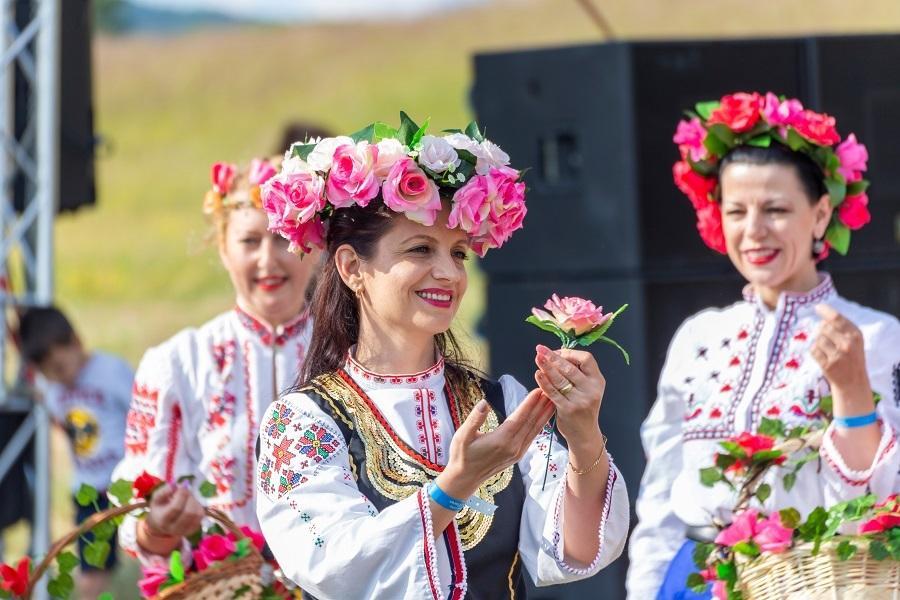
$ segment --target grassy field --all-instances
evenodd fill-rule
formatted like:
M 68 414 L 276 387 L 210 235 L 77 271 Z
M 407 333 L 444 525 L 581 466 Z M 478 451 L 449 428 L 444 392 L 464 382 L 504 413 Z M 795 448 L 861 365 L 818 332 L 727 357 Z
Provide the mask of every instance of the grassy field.
M 471 81 L 471 55 L 479 51 L 600 41 L 599 32 L 574 0 L 506 0 L 425 20 L 365 25 L 262 27 L 202 31 L 179 37 L 100 37 L 95 44 L 95 93 L 97 129 L 107 142 L 98 165 L 99 206 L 60 218 L 56 226 L 56 298 L 71 313 L 88 344 L 121 354 L 135 364 L 147 347 L 163 340 L 184 326 L 200 323 L 233 304 L 233 293 L 215 254 L 203 245 L 205 229 L 199 206 L 208 184 L 208 165 L 217 160 L 239 160 L 274 152 L 282 124 L 295 119 L 314 121 L 339 131 L 351 131 L 375 119 L 394 122 L 401 107 L 418 119 L 430 117 L 435 128 L 457 127 L 472 117 L 466 100 Z M 900 4 L 895 0 L 870 0 L 864 3 L 833 0 L 607 0 L 598 2 L 616 34 L 624 39 L 896 31 L 900 25 Z M 65 469 L 55 473 L 54 536 L 68 529 L 70 520 Z M 459 321 L 468 328 L 483 308 L 483 282 L 477 270 Z M 57 442 L 57 466 L 68 460 Z

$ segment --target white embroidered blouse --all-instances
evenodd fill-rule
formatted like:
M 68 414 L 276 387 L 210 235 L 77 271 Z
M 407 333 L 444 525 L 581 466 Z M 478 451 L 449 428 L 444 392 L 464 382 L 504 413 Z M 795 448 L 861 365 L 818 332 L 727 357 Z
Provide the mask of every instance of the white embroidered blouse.
M 867 367 L 872 388 L 883 397 L 877 408 L 883 435 L 873 464 L 863 472 L 849 469 L 832 441 L 833 429 L 827 429 L 818 460 L 803 466 L 791 491 L 785 491 L 777 469 L 766 476 L 773 490 L 762 509 L 769 511 L 793 506 L 805 515 L 819 504 L 826 507 L 870 491 L 883 498 L 900 489 L 900 453 L 897 440 L 900 420 L 900 321 L 893 317 L 839 297 L 828 274 L 822 274 L 818 286 L 806 294 L 784 293 L 774 310 L 768 309 L 747 287 L 744 300 L 723 309 L 708 309 L 688 319 L 674 336 L 659 382 L 658 397 L 640 431 L 647 461 L 636 509 L 639 522 L 631 536 L 627 585 L 630 599 L 654 599 L 671 560 L 684 542 L 686 526 L 708 526 L 714 516 L 727 522 L 736 499 L 725 486 L 706 487 L 700 483 L 699 468 L 710 466 L 719 441 L 743 431 L 755 431 L 763 417 L 779 418 L 789 424 L 806 424 L 820 418 L 819 399 L 829 394 L 829 386 L 816 362 L 809 354 L 820 319 L 813 309 L 818 302 L 828 304 L 859 327 L 864 338 Z
M 218 494 L 207 501 L 209 506 L 222 510 L 238 524 L 258 528 L 255 511 L 255 444 L 262 412 L 275 397 L 294 384 L 311 338 L 312 321 L 306 312 L 274 331 L 238 307 L 214 318 L 197 329 L 186 329 L 145 353 L 136 374 L 125 436 L 125 457 L 115 469 L 113 479 L 134 480 L 143 470 L 164 480 L 173 481 L 184 475 L 194 475 L 197 481 L 207 480 L 215 484 Z M 119 540 L 124 549 L 145 561 L 156 558 L 141 552 L 136 542 L 136 519 L 128 518 L 119 529 Z
M 452 597 L 445 584 L 451 577 L 450 560 L 465 562 L 460 549 L 449 543 L 435 543 L 427 494 L 422 489 L 380 512 L 356 486 L 346 442 L 335 421 L 304 393 L 291 394 L 274 403 L 267 411 L 268 418 L 261 423 L 257 511 L 262 530 L 285 575 L 319 599 L 436 598 Z M 629 505 L 625 485 L 616 467 L 611 467 L 599 532 L 599 552 L 587 569 L 568 564 L 563 555 L 563 497 L 565 490 L 567 452 L 557 440 L 552 447 L 548 485 L 541 491 L 550 432 L 539 435 L 518 464 L 526 489 L 518 546 L 521 559 L 537 585 L 549 585 L 590 577 L 615 559 L 623 550 L 629 524 Z M 445 466 L 454 429 L 445 389 L 443 360 L 425 372 L 412 375 L 381 375 L 370 372 L 348 357 L 344 370 L 380 410 L 393 432 L 428 460 Z M 510 376 L 500 377 L 506 413 L 510 414 L 528 392 Z

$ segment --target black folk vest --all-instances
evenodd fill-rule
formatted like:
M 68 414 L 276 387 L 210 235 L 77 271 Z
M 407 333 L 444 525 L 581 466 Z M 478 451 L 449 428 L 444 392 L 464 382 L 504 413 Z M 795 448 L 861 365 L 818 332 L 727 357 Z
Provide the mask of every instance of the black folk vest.
M 396 434 L 367 395 L 344 370 L 318 377 L 301 390 L 335 421 L 346 441 L 353 473 L 359 490 L 380 510 L 418 492 L 421 487 L 436 477 L 442 469 L 410 447 Z M 465 597 L 473 600 L 524 599 L 526 592 L 521 564 L 517 551 L 525 491 L 518 465 L 514 465 L 484 483 L 476 494 L 499 507 L 491 518 L 466 508 L 456 516 L 467 574 L 467 591 Z M 489 403 L 491 411 L 482 430 L 495 428 L 507 418 L 501 385 L 467 373 L 459 390 L 446 385 L 445 394 L 456 430 L 478 402 L 483 398 Z M 442 581 L 441 596 L 446 598 L 461 577 L 458 565 L 454 565 L 452 532 L 450 527 L 434 543 L 445 545 L 451 558 L 452 582 Z

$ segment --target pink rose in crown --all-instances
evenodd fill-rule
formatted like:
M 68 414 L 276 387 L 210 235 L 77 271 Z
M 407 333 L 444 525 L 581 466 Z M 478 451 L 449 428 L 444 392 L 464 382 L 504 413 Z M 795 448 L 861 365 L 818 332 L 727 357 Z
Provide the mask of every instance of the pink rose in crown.
M 399 161 L 407 157 L 408 149 L 399 140 L 392 138 L 386 138 L 377 143 L 378 154 L 375 166 L 375 174 L 379 181 L 384 181 L 387 177 L 392 167 Z
M 232 164 L 222 162 L 218 162 L 212 165 L 211 176 L 214 191 L 222 196 L 226 195 L 230 192 L 236 173 L 236 167 Z
M 260 159 L 253 159 L 251 162 L 248 177 L 249 182 L 253 185 L 261 186 L 276 174 L 276 170 L 269 161 Z
M 256 531 L 245 525 L 239 528 L 244 537 L 250 540 L 257 550 L 262 551 L 265 545 L 265 541 L 264 537 L 260 532 Z M 234 542 L 237 542 L 237 537 L 232 533 L 228 533 L 228 539 Z
M 707 134 L 706 130 L 702 125 L 699 118 L 695 117 L 690 120 L 683 120 L 679 122 L 673 140 L 679 147 L 683 158 L 690 157 L 695 163 L 704 160 L 708 154 L 704 142 Z
M 722 254 L 727 254 L 727 249 L 722 224 L 722 219 L 720 205 L 710 202 L 707 205 L 696 210 L 697 222 L 697 228 L 701 238 L 708 247 Z
M 862 194 L 846 197 L 837 210 L 840 221 L 852 230 L 857 230 L 870 222 L 871 216 L 868 207 L 868 199 L 867 194 L 863 193 Z
M 296 252 L 310 253 L 313 248 L 324 248 L 325 228 L 321 219 L 317 217 L 305 223 L 300 223 L 296 221 L 285 223 L 277 232 L 290 241 L 289 251 Z
M 793 529 L 787 528 L 782 524 L 779 512 L 773 512 L 767 519 L 758 521 L 755 534 L 753 538 L 762 552 L 777 553 L 783 552 L 791 547 L 793 538 Z
M 763 118 L 770 124 L 776 126 L 783 126 L 791 125 L 796 116 L 802 113 L 803 109 L 802 103 L 796 99 L 790 99 L 782 100 L 774 94 L 770 92 L 766 94 L 764 105 L 762 111 Z M 782 135 L 785 135 L 783 128 Z
M 842 175 L 848 183 L 856 182 L 862 179 L 862 173 L 867 170 L 868 153 L 866 147 L 858 142 L 855 134 L 851 133 L 847 137 L 842 143 L 837 146 L 835 153 L 840 161 L 841 165 L 838 169 L 838 173 Z
M 741 133 L 751 130 L 760 119 L 760 111 L 763 106 L 763 101 L 759 93 L 736 93 L 722 98 L 720 106 L 711 113 L 707 121 L 709 125 L 720 123 L 725 125 L 735 133 Z
M 379 189 L 379 183 L 374 170 L 378 155 L 377 146 L 362 141 L 355 144 L 347 144 L 339 146 L 334 150 L 332 166 L 327 178 L 326 189 L 328 201 L 336 208 L 344 208 L 357 204 L 362 207 L 367 206 L 370 200 L 377 196 Z
M 576 297 L 568 297 L 560 298 L 557 294 L 553 294 L 545 304 L 546 311 L 536 308 L 532 308 L 532 315 L 543 321 L 552 321 L 562 330 L 571 332 L 577 336 L 588 332 L 602 325 L 612 317 L 613 313 L 603 313 L 602 307 L 597 307 L 589 300 Z
M 713 178 L 705 177 L 694 171 L 688 162 L 682 160 L 677 162 L 673 166 L 673 179 L 676 185 L 690 200 L 695 210 L 699 210 L 711 203 L 710 197 L 714 192 L 718 182 Z
M 142 567 L 142 579 L 137 583 L 142 598 L 152 598 L 158 594 L 161 586 L 169 579 L 169 568 L 167 563 L 160 563 Z
M 479 256 L 483 256 L 488 249 L 501 247 L 517 229 L 521 228 L 527 211 L 524 200 L 525 184 L 519 180 L 519 173 L 510 167 L 492 167 L 486 175 L 477 175 L 471 178 L 468 183 L 454 193 L 451 211 L 448 220 L 448 226 L 452 228 L 458 227 L 470 235 L 472 248 Z
M 408 219 L 427 226 L 433 225 L 442 206 L 438 187 L 418 166 L 414 160 L 408 157 L 399 160 L 392 166 L 382 186 L 382 195 L 385 205 L 394 211 L 404 213 Z
M 321 176 L 315 173 L 298 171 L 293 173 L 281 174 L 269 180 L 263 188 L 262 193 L 263 206 L 267 213 L 270 223 L 270 229 L 283 227 L 287 222 L 307 223 L 316 216 L 318 212 L 324 209 L 326 204 L 324 193 L 325 183 Z
M 202 538 L 197 548 L 192 553 L 195 564 L 199 572 L 208 568 L 211 564 L 228 558 L 236 549 L 236 545 L 234 541 L 223 535 L 212 535 Z
M 795 117 L 791 124 L 794 130 L 802 137 L 811 142 L 820 146 L 832 146 L 840 141 L 840 137 L 836 129 L 836 122 L 834 117 L 821 113 L 817 113 L 810 110 L 805 110 Z

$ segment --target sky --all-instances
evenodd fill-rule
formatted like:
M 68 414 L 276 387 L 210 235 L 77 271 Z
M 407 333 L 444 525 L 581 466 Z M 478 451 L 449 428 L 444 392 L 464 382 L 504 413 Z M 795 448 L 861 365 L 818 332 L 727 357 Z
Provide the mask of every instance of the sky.
M 184 10 L 211 10 L 237 17 L 271 21 L 324 21 L 371 20 L 405 18 L 413 18 L 427 13 L 481 3 L 487 0 L 131 0 L 133 3 L 158 8 Z

